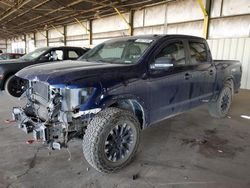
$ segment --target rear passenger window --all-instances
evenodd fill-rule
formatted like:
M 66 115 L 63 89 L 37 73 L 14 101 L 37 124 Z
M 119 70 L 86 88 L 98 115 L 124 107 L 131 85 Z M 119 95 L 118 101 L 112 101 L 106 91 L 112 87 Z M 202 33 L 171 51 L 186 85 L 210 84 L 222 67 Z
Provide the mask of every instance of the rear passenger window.
M 70 50 L 68 52 L 68 58 L 72 60 L 75 60 L 79 57 L 76 51 Z
M 173 66 L 180 65 L 185 65 L 185 51 L 183 43 L 180 41 L 172 43 L 171 43 L 166 46 L 155 58 L 155 59 L 165 57 L 171 60 L 171 62 L 175 65 Z
M 189 42 L 190 50 L 191 62 L 194 64 L 203 63 L 207 62 L 207 56 L 206 47 L 204 43 L 194 42 Z

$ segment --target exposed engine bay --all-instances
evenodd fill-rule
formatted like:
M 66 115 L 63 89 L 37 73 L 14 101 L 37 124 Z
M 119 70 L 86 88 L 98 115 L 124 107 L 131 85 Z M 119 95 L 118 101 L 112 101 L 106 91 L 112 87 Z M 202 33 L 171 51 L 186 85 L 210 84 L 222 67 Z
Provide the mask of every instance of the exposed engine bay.
M 34 140 L 41 141 L 48 145 L 52 149 L 60 149 L 67 146 L 68 141 L 75 137 L 82 138 L 86 128 L 93 115 L 101 110 L 98 109 L 91 110 L 85 111 L 80 111 L 80 105 L 84 104 L 93 92 L 94 88 L 80 88 L 75 89 L 61 88 L 55 88 L 45 83 L 37 81 L 29 81 L 29 87 L 25 93 L 27 100 L 27 104 L 23 108 L 17 107 L 13 107 L 13 118 L 18 122 L 19 128 L 23 129 L 27 133 L 33 133 Z

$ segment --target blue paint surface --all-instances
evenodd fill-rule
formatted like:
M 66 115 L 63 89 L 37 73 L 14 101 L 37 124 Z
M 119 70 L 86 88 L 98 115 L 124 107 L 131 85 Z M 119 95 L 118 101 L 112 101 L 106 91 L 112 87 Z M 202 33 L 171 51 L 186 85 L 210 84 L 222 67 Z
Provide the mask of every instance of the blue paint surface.
M 222 88 L 225 81 L 232 78 L 234 85 L 234 92 L 238 91 L 240 87 L 241 73 L 241 64 L 237 61 L 213 61 L 207 44 L 205 40 L 201 38 L 188 36 L 176 35 L 153 35 L 149 36 L 141 36 L 138 38 L 149 38 L 155 41 L 139 60 L 137 64 L 117 64 L 81 61 L 75 62 L 70 62 L 65 61 L 60 63 L 39 65 L 24 68 L 15 75 L 25 79 L 46 82 L 54 87 L 63 88 L 76 88 L 95 87 L 94 91 L 86 103 L 81 105 L 81 110 L 86 110 L 96 108 L 104 108 L 120 100 L 128 99 L 132 99 L 137 101 L 143 109 L 145 118 L 144 127 L 148 126 L 167 117 L 186 111 L 202 104 L 204 100 L 210 100 L 216 96 Z M 169 70 L 157 72 L 150 70 L 150 63 L 153 62 L 156 54 L 172 40 L 181 40 L 185 44 L 186 66 L 178 66 L 169 68 Z M 188 40 L 194 40 L 205 44 L 207 48 L 207 62 L 199 64 L 192 64 L 189 53 Z M 129 37 L 133 39 L 137 37 Z

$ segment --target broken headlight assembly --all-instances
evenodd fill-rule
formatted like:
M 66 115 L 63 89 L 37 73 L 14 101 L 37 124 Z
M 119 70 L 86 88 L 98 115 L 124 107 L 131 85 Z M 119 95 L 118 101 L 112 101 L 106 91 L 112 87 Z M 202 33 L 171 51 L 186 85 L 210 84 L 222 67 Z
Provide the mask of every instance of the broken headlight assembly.
M 66 146 L 68 141 L 72 138 L 82 136 L 87 125 L 86 122 L 86 116 L 82 118 L 80 111 L 82 105 L 86 104 L 90 96 L 92 96 L 95 90 L 96 89 L 92 87 L 71 89 L 67 88 L 55 88 L 50 86 L 45 83 L 37 82 L 30 83 L 30 88 L 27 95 L 28 102 L 24 108 L 13 108 L 13 118 L 19 122 L 19 127 L 23 129 L 27 133 L 33 132 L 34 139 L 42 141 L 48 144 L 55 149 L 59 149 L 63 146 Z

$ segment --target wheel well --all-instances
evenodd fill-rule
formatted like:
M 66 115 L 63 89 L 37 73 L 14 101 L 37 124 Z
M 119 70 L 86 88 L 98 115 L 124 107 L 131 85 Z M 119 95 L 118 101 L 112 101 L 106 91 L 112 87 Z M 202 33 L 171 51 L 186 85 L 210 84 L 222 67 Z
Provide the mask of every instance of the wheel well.
M 120 100 L 112 104 L 110 107 L 114 107 L 128 110 L 134 113 L 140 123 L 141 127 L 142 130 L 144 123 L 145 119 L 144 112 L 143 108 L 137 100 L 131 99 L 123 99 L 121 100 Z
M 5 75 L 4 78 L 1 90 L 4 90 L 5 88 L 5 84 L 9 77 L 12 77 L 10 76 L 14 75 L 14 73 L 9 73 Z
M 232 92 L 232 96 L 235 92 L 234 87 L 234 79 L 232 78 L 228 78 L 225 82 L 224 84 L 227 85 L 225 84 L 229 84 Z

